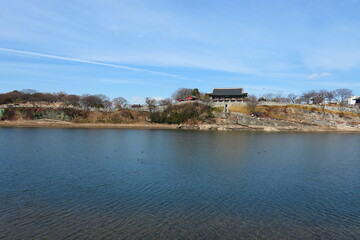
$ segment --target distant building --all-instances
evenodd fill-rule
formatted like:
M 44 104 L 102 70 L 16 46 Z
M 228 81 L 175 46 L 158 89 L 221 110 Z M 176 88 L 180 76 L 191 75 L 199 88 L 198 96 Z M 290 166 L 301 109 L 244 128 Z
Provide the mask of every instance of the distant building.
M 186 101 L 193 101 L 197 99 L 195 96 L 188 96 L 187 98 L 186 96 Z
M 360 98 L 359 96 L 350 96 L 352 97 L 348 98 L 348 104 L 350 105 L 354 105 L 358 103 L 360 102 L 358 102 Z
M 184 98 L 179 98 L 175 101 L 179 102 L 188 101 L 193 101 L 197 100 L 197 97 L 193 96 L 188 96 Z
M 142 107 L 140 104 L 132 104 L 130 107 L 134 109 L 138 109 Z
M 353 100 L 355 100 L 355 104 L 358 105 L 360 105 L 360 97 L 357 98 Z
M 240 102 L 244 100 L 244 98 L 246 98 L 248 94 L 243 91 L 243 88 L 214 88 L 212 93 L 208 93 L 208 94 L 213 102 Z

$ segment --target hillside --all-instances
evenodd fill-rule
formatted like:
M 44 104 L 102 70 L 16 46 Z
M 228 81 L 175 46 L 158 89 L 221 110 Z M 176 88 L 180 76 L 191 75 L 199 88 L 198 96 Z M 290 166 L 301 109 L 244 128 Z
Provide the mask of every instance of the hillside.
M 256 107 L 256 113 L 252 115 L 246 105 L 242 106 L 233 106 L 229 107 L 228 112 L 224 113 L 221 108 L 214 108 L 207 104 L 195 103 L 187 103 L 185 104 L 169 106 L 161 111 L 155 111 L 151 112 L 126 109 L 110 111 L 93 111 L 81 109 L 67 108 L 21 107 L 4 109 L 1 117 L 0 126 L 17 126 L 21 125 L 28 126 L 32 125 L 41 126 L 48 124 L 62 126 L 94 127 L 98 126 L 104 127 L 109 126 L 113 127 L 140 126 L 148 127 L 155 126 L 166 128 L 194 129 L 207 130 L 254 130 L 277 131 L 360 131 L 360 115 L 358 111 L 332 110 L 314 106 L 298 105 L 293 104 L 281 105 L 261 105 Z

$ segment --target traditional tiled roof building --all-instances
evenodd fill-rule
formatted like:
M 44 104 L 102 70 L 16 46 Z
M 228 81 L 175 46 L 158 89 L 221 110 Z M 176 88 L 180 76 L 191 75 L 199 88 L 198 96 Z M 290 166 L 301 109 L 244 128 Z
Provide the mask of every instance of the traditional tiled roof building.
M 243 99 L 247 97 L 248 94 L 243 91 L 243 88 L 214 88 L 212 93 L 208 93 L 213 102 L 239 102 L 243 101 Z

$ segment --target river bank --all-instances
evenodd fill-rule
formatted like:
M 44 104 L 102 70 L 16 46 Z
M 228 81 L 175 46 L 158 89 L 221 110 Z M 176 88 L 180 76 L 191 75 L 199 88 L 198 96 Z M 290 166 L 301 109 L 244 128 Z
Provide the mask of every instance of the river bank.
M 251 125 L 229 124 L 198 124 L 200 125 L 192 124 L 167 124 L 145 123 L 118 124 L 104 123 L 75 123 L 66 121 L 48 120 L 24 120 L 20 121 L 0 121 L 0 127 L 7 127 L 50 128 L 77 128 L 100 129 L 170 129 L 210 131 L 252 131 L 275 132 L 360 132 L 359 128 L 343 126 L 332 127 L 324 126 L 308 126 L 304 125 L 290 126 L 279 126 Z
M 51 128 L 86 128 L 101 129 L 105 128 L 114 129 L 177 129 L 179 125 L 162 124 L 140 123 L 122 124 L 100 123 L 75 123 L 66 121 L 42 120 L 24 120 L 22 121 L 4 121 L 0 122 L 0 127 L 28 127 Z
M 255 114 L 251 114 L 246 106 L 234 106 L 229 108 L 225 113 L 223 109 L 213 108 L 195 102 L 172 106 L 162 112 L 156 112 L 138 111 L 127 109 L 116 111 L 107 112 L 101 111 L 91 111 L 68 108 L 59 109 L 41 108 L 17 108 L 7 109 L 2 114 L 0 123 L 0 127 L 42 127 L 65 128 L 88 128 L 163 129 L 204 130 L 233 131 L 254 131 L 277 132 L 360 132 L 360 115 L 356 112 L 351 112 L 330 110 L 307 106 L 293 105 L 276 105 L 272 106 L 262 105 L 258 106 Z

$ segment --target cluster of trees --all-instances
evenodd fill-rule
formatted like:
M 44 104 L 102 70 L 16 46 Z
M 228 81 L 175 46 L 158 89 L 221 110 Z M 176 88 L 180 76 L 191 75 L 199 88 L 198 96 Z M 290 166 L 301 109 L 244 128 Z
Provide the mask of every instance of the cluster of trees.
M 157 100 L 148 96 L 145 100 L 146 105 L 150 113 L 150 121 L 156 123 L 162 123 L 177 124 L 185 122 L 190 120 L 201 121 L 213 117 L 211 107 L 207 103 L 211 100 L 205 93 L 201 93 L 197 88 L 193 89 L 187 88 L 179 88 L 172 94 L 171 98 L 162 99 L 157 101 Z M 183 100 L 190 96 L 200 100 L 200 102 L 190 102 L 186 104 L 176 105 L 172 104 L 179 99 Z M 157 113 L 155 110 L 157 106 L 163 106 L 163 111 Z
M 111 100 L 106 95 L 100 94 L 93 95 L 89 94 L 85 94 L 81 96 L 72 94 L 68 94 L 64 92 L 52 93 L 43 93 L 30 89 L 27 89 L 19 91 L 16 90 L 11 92 L 0 94 L 0 104 L 9 104 L 32 103 L 36 103 L 43 102 L 49 104 L 56 103 L 60 103 L 64 106 L 72 106 L 88 108 L 103 108 L 107 109 L 113 107 L 117 109 L 122 109 L 127 107 L 128 103 L 126 99 L 122 97 L 118 97 Z
M 111 109 L 109 108 L 121 109 L 141 107 L 141 105 L 129 105 L 128 101 L 122 97 L 118 97 L 111 100 L 110 98 L 102 94 L 97 94 L 93 95 L 89 94 L 78 95 L 68 94 L 64 92 L 52 93 L 43 93 L 30 89 L 25 89 L 20 91 L 15 90 L 11 92 L 0 94 L 0 104 L 38 103 L 42 102 L 50 104 L 55 103 L 59 103 L 63 106 L 72 106 L 86 108 L 98 108 Z M 349 97 L 353 95 L 351 89 L 337 89 L 332 91 L 324 90 L 309 90 L 299 95 L 293 94 L 289 94 L 285 96 L 281 93 L 267 93 L 262 95 L 258 98 L 254 96 L 247 97 L 248 105 L 252 105 L 251 109 L 255 109 L 256 101 L 270 101 L 288 103 L 310 104 L 311 103 L 315 104 L 328 103 L 333 103 L 344 104 Z M 179 88 L 173 93 L 171 98 L 159 100 L 149 97 L 145 98 L 145 105 L 150 112 L 154 112 L 157 106 L 161 106 L 166 109 L 171 106 L 173 102 L 191 96 L 199 100 L 205 104 L 211 101 L 210 100 L 209 96 L 204 93 L 201 93 L 197 88 L 193 89 L 189 88 Z
M 145 103 L 149 111 L 152 112 L 156 109 L 156 106 L 169 107 L 175 102 L 179 99 L 183 100 L 190 96 L 194 97 L 204 103 L 206 103 L 210 102 L 210 98 L 205 93 L 201 93 L 197 88 L 193 89 L 187 88 L 179 88 L 173 93 L 171 98 L 167 98 L 159 100 L 153 99 L 155 98 L 148 97 L 145 99 Z
M 187 97 L 191 96 L 196 98 L 204 102 L 209 102 L 210 100 L 209 96 L 204 93 L 200 92 L 197 88 L 192 89 L 190 88 L 178 88 L 172 95 L 172 99 L 175 101 L 179 99 L 184 99 Z
M 41 93 L 31 89 L 23 89 L 25 90 L 18 91 L 16 90 L 11 92 L 0 94 L 0 104 L 13 103 L 37 102 L 41 101 L 51 103 L 55 102 L 60 101 L 60 99 L 67 95 L 61 92 L 53 94 L 54 93 Z
M 107 109 L 111 108 L 120 109 L 124 109 L 130 107 L 142 107 L 139 105 L 129 105 L 128 101 L 122 97 L 118 97 L 111 100 L 110 98 L 103 94 L 95 94 L 97 95 L 86 94 L 80 95 L 68 94 L 64 92 L 52 93 L 43 93 L 30 89 L 25 89 L 20 91 L 15 90 L 11 92 L 0 94 L 0 104 L 40 103 L 41 102 L 49 104 L 56 103 L 60 103 L 64 106 L 71 106 L 87 108 L 103 108 Z M 189 96 L 192 96 L 205 102 L 209 102 L 209 97 L 205 94 L 200 92 L 197 88 L 193 89 L 187 88 L 180 88 L 174 92 L 171 98 L 167 98 L 160 100 L 156 100 L 155 98 L 147 97 L 145 101 L 146 106 L 149 108 L 150 112 L 154 111 L 157 106 L 169 107 L 176 99 L 184 99 Z
M 302 93 L 301 95 L 289 94 L 285 98 L 282 93 L 275 94 L 271 93 L 267 93 L 262 95 L 258 98 L 257 96 L 253 95 L 249 95 L 246 99 L 248 109 L 251 114 L 257 115 L 256 108 L 260 103 L 262 101 L 268 101 L 286 103 L 309 104 L 323 104 L 323 109 L 326 105 L 322 103 L 330 103 L 334 103 L 338 104 L 342 106 L 347 104 L 347 99 L 351 97 L 353 94 L 352 90 L 348 89 L 337 89 L 332 91 L 324 90 L 310 90 Z
M 146 114 L 142 113 L 134 113 L 128 110 L 119 111 L 103 112 L 93 112 L 82 109 L 68 108 L 53 108 L 39 107 L 35 108 L 31 107 L 22 107 L 20 108 L 9 108 L 5 109 L 4 114 L 0 116 L 0 120 L 9 120 L 11 121 L 19 119 L 29 120 L 48 119 L 63 120 L 76 122 L 83 123 L 131 123 L 136 122 L 140 120 L 145 119 Z
M 150 112 L 150 121 L 155 123 L 159 123 L 178 124 L 191 120 L 196 121 L 203 121 L 209 119 L 213 117 L 212 108 L 208 105 L 202 103 L 196 102 L 190 102 L 190 103 L 178 105 L 172 105 L 167 107 L 164 111 L 160 112 Z
M 268 101 L 288 103 L 310 104 L 311 103 L 316 104 L 320 104 L 325 102 L 330 103 L 345 104 L 348 98 L 353 95 L 352 90 L 348 89 L 337 89 L 332 91 L 324 90 L 311 90 L 304 92 L 300 95 L 297 95 L 292 93 L 285 96 L 281 93 L 269 93 L 263 94 L 259 97 L 258 101 Z

